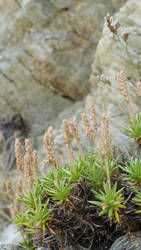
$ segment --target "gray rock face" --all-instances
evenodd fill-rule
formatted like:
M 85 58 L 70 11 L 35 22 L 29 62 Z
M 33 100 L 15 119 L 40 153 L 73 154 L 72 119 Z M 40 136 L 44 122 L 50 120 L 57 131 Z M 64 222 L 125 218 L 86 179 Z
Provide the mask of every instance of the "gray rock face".
M 11 224 L 10 223 L 0 235 L 0 242 L 4 242 L 8 244 L 17 244 L 22 241 L 22 238 L 20 232 L 17 231 L 17 227 L 15 225 Z
M 0 0 L 0 94 L 0 119 L 20 113 L 27 123 L 30 129 L 31 138 L 35 139 L 45 131 L 49 125 L 59 124 L 60 119 L 57 120 L 59 113 L 72 105 L 74 101 L 81 99 L 89 92 L 90 86 L 89 78 L 91 71 L 91 64 L 93 60 L 94 52 L 102 30 L 104 17 L 107 12 L 114 13 L 126 0 L 115 1 L 103 0 L 89 1 L 71 0 L 67 1 L 61 0 L 56 1 L 52 0 L 48 1 L 28 0 Z M 0 154 L 0 162 L 5 162 L 5 156 Z M 11 150 L 6 154 L 12 155 L 13 145 Z M 14 161 L 10 160 L 11 167 Z
M 141 250 L 141 232 L 134 232 L 136 233 L 131 233 L 131 235 L 130 236 L 126 235 L 121 237 L 115 241 L 115 242 L 110 249 L 111 250 Z
M 18 245 L 14 244 L 8 244 L 0 243 L 0 250 L 21 250 L 26 249 Z
M 134 65 L 131 63 L 125 50 L 119 43 L 111 39 L 111 33 L 105 25 L 103 32 L 103 38 L 99 42 L 96 53 L 94 62 L 92 66 L 91 82 L 93 90 L 91 94 L 94 98 L 96 105 L 96 109 L 98 114 L 102 114 L 103 106 L 105 111 L 108 115 L 110 119 L 110 126 L 111 134 L 113 145 L 117 147 L 122 152 L 126 154 L 127 156 L 132 155 L 135 150 L 135 146 L 134 142 L 129 140 L 121 128 L 125 126 L 125 122 L 128 118 L 127 108 L 120 94 L 119 87 L 117 81 L 117 75 L 122 69 L 124 72 L 128 79 L 127 84 L 129 88 L 129 94 L 131 98 L 132 106 L 134 113 L 140 112 L 141 104 L 141 98 L 137 96 L 137 91 L 135 85 L 140 78 L 141 74 L 138 69 L 139 65 L 138 64 L 141 58 L 140 57 L 141 44 L 140 42 L 140 23 L 139 18 L 141 14 L 141 2 L 137 0 L 129 0 L 120 10 L 114 17 L 114 20 L 119 20 L 120 24 L 119 32 L 121 33 L 128 29 L 130 33 L 127 43 L 128 42 L 129 51 L 131 55 Z M 102 75 L 109 78 L 109 82 L 105 82 L 98 79 L 96 75 Z

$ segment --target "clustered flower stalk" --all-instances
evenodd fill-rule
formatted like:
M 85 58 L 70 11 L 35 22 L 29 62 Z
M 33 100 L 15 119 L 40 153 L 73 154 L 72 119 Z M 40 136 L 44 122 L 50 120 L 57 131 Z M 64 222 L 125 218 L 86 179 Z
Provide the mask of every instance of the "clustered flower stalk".
M 16 218 L 15 217 L 20 211 L 20 205 L 17 199 L 18 197 L 19 196 L 14 194 L 10 180 L 7 180 L 6 183 L 6 188 L 8 195 L 11 201 L 12 199 L 13 203 L 11 203 L 9 207 L 12 218 Z
M 69 123 L 71 130 L 72 133 L 77 142 L 77 143 L 79 154 L 81 157 L 82 159 L 83 157 L 83 153 L 82 148 L 80 142 L 80 138 L 78 130 L 78 126 L 76 121 L 74 118 L 72 122 L 71 120 Z
M 44 138 L 44 143 L 47 155 L 46 154 L 47 161 L 51 166 L 53 171 L 57 187 L 58 185 L 59 187 L 59 185 L 58 181 L 55 167 L 58 166 L 57 161 L 57 160 L 55 152 L 54 139 L 53 132 L 53 128 L 51 127 L 49 127 L 47 132 L 45 133 Z
M 106 169 L 107 181 L 109 189 L 111 189 L 110 172 L 109 174 L 108 158 L 109 154 L 111 154 L 110 142 L 109 129 L 109 121 L 107 117 L 106 117 L 104 113 L 103 113 L 101 117 L 102 125 L 102 148 L 105 160 Z
M 73 152 L 71 144 L 72 142 L 72 135 L 70 131 L 69 126 L 66 120 L 64 118 L 63 122 L 64 128 L 64 142 L 66 145 L 69 153 L 70 161 L 72 165 L 72 168 L 74 168 L 73 157 Z
M 22 177 L 23 183 L 19 178 L 16 185 L 16 196 L 13 192 L 11 182 L 8 180 L 6 183 L 6 187 L 9 197 L 13 202 L 14 203 L 10 205 L 10 209 L 12 217 L 14 218 L 16 214 L 17 214 L 20 212 L 20 208 L 18 200 L 17 200 L 19 196 L 23 191 L 26 193 L 30 191 L 33 193 L 34 201 L 35 201 L 35 205 L 37 208 L 36 204 L 36 200 L 34 196 L 33 189 L 33 182 L 34 184 L 37 180 L 39 175 L 38 162 L 38 155 L 36 151 L 32 152 L 31 144 L 30 143 L 29 139 L 25 139 L 25 152 L 24 156 L 22 155 L 21 146 L 19 139 L 17 138 L 15 141 L 15 145 L 16 163 L 17 169 L 21 171 L 22 175 Z
M 112 16 L 111 17 L 108 13 L 106 17 L 105 16 L 105 21 L 106 25 L 112 34 L 113 36 L 112 38 L 120 43 L 121 46 L 125 51 L 131 63 L 135 70 L 137 78 L 138 77 L 140 76 L 140 73 L 138 69 L 137 70 L 137 66 L 133 59 L 131 54 L 128 48 L 128 46 L 127 41 L 130 34 L 129 30 L 127 30 L 123 32 L 120 35 L 119 30 L 120 24 L 118 20 L 117 19 L 114 23 Z
M 119 21 L 118 20 L 114 22 L 113 23 L 113 19 L 108 13 L 106 17 L 105 16 L 106 25 L 109 29 L 114 35 L 117 35 L 118 29 L 120 25 Z
M 90 115 L 90 119 L 92 120 L 95 130 L 97 130 L 96 114 L 95 109 L 95 108 L 93 100 L 91 100 L 90 107 L 91 114 Z
M 82 115 L 82 120 L 84 124 L 85 128 L 85 132 L 87 139 L 88 137 L 89 148 L 90 146 L 90 139 L 93 139 L 95 145 L 95 140 L 96 134 L 95 136 L 94 130 L 91 125 L 85 112 L 83 112 Z
M 123 71 L 122 71 L 118 74 L 117 78 L 120 89 L 120 93 L 122 96 L 127 106 L 128 111 L 130 118 L 132 122 L 133 123 L 134 123 L 133 118 L 133 114 L 130 98 L 128 92 L 128 90 L 125 76 Z

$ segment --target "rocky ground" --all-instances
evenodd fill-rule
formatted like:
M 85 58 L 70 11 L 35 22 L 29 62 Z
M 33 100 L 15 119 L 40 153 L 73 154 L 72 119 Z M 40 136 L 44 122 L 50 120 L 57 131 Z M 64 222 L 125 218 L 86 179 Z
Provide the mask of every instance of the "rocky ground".
M 45 153 L 43 147 L 43 134 L 47 130 L 48 126 L 52 125 L 54 130 L 56 149 L 61 161 L 65 161 L 67 158 L 65 147 L 63 144 L 63 131 L 61 123 L 62 119 L 71 119 L 75 117 L 79 123 L 83 147 L 87 150 L 87 145 L 81 120 L 81 114 L 84 109 L 89 113 L 89 98 L 93 97 L 95 103 L 98 123 L 100 126 L 100 116 L 103 109 L 107 113 L 110 120 L 110 127 L 112 142 L 118 151 L 129 157 L 134 154 L 135 150 L 134 142 L 128 141 L 121 128 L 128 116 L 126 108 L 119 93 L 116 77 L 119 72 L 123 69 L 128 79 L 128 84 L 134 112 L 139 112 L 141 107 L 141 101 L 137 96 L 135 84 L 140 78 L 141 46 L 140 18 L 141 14 L 141 2 L 138 0 L 94 0 L 85 1 L 81 0 L 51 0 L 47 1 L 41 0 L 0 0 L 0 103 L 0 219 L 0 241 L 7 241 L 7 233 L 11 243 L 15 241 L 15 230 L 9 223 L 9 215 L 6 207 L 8 203 L 8 199 L 5 190 L 5 181 L 10 178 L 14 184 L 18 176 L 18 172 L 15 168 L 14 145 L 15 138 L 19 137 L 23 143 L 25 137 L 29 137 L 34 148 L 38 150 L 39 154 L 40 169 L 43 174 L 46 170 L 41 160 L 45 159 Z M 125 50 L 121 48 L 120 44 L 112 39 L 111 34 L 104 24 L 104 16 L 108 13 L 114 16 L 114 20 L 119 20 L 121 33 L 127 31 L 130 33 L 128 38 L 129 50 L 132 56 L 135 68 L 131 63 Z M 131 249 L 141 249 L 140 242 L 137 247 Z M 76 146 L 74 142 L 73 147 L 77 155 Z M 123 249 L 115 247 L 110 249 Z M 2 245 L 0 249 L 6 249 Z M 103 74 L 103 78 L 98 76 Z

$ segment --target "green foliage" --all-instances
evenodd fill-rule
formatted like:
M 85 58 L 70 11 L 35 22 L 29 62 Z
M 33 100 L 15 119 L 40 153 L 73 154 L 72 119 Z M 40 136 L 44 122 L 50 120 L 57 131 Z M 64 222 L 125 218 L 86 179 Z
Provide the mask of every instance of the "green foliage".
M 129 174 L 123 174 L 125 180 L 133 182 L 133 185 L 141 184 L 141 162 L 136 159 L 134 159 L 132 158 L 130 162 L 126 163 L 126 166 L 124 167 L 122 167 L 120 168 Z
M 14 222 L 17 226 L 21 228 L 24 226 L 27 228 L 26 233 L 32 234 L 36 233 L 36 229 L 40 228 L 44 233 L 45 229 L 45 224 L 49 219 L 50 221 L 50 216 L 49 216 L 52 211 L 51 209 L 48 209 L 49 199 L 47 200 L 45 204 L 42 204 L 41 199 L 39 196 L 38 201 L 36 201 L 36 209 L 31 207 L 26 211 L 23 211 L 17 215 L 14 221 Z
M 21 246 L 29 249 L 32 250 L 36 248 L 36 246 L 33 246 L 31 242 L 30 241 L 25 239 L 22 243 L 21 241 L 20 244 Z
M 127 121 L 128 125 L 128 127 L 125 127 L 123 128 L 125 132 L 127 132 L 129 138 L 134 138 L 136 141 L 137 143 L 140 138 L 141 140 L 141 114 L 136 114 L 134 118 L 133 117 L 133 122 L 131 119 Z
M 137 205 L 141 207 L 141 192 L 136 189 L 135 188 L 136 196 L 136 197 L 132 199 L 136 204 Z M 136 211 L 136 213 L 141 213 L 141 208 L 140 210 Z
M 16 216 L 13 222 L 20 228 L 26 227 L 27 228 L 26 231 L 28 233 L 36 233 L 36 229 L 39 228 L 41 228 L 44 232 L 45 228 L 45 224 L 50 218 L 50 216 L 49 216 L 52 211 L 51 209 L 48 209 L 49 201 L 49 199 L 45 202 L 44 198 L 43 187 L 42 183 L 38 180 L 38 182 L 37 184 L 33 184 L 33 190 L 26 194 L 22 193 L 23 194 L 20 194 L 18 201 L 22 203 L 23 207 L 22 206 L 22 211 L 18 214 Z
M 92 158 L 93 159 L 95 163 L 93 164 L 97 164 L 102 167 L 105 171 L 106 173 L 106 167 L 105 156 L 103 155 L 101 150 L 95 150 L 90 153 L 90 158 Z M 118 156 L 115 160 L 113 154 L 113 150 L 111 150 L 111 152 L 108 156 L 108 164 L 110 176 L 112 176 L 113 173 L 120 167 L 118 163 L 119 157 L 121 156 Z
M 31 208 L 36 209 L 36 203 L 38 203 L 40 198 L 41 202 L 44 197 L 43 196 L 43 185 L 39 179 L 38 182 L 35 184 L 33 184 L 33 192 L 25 193 L 21 193 L 23 194 L 19 195 L 18 201 L 24 205 L 24 207 L 29 208 L 33 207 Z
M 58 184 L 56 183 L 55 182 L 54 187 L 46 188 L 46 191 L 49 196 L 52 196 L 50 197 L 54 200 L 57 200 L 61 202 L 64 201 L 68 201 L 68 198 L 73 187 L 73 186 L 69 184 L 71 183 L 66 181 L 68 180 L 64 177 L 62 180 L 58 180 Z
M 43 186 L 45 190 L 49 188 L 52 188 L 56 186 L 56 177 L 58 181 L 62 180 L 65 176 L 65 175 L 64 171 L 62 167 L 57 167 L 59 168 L 55 168 L 55 173 L 52 169 L 50 172 L 46 177 L 42 178 L 43 184 Z
M 93 160 L 93 159 L 90 158 L 88 162 L 87 163 L 87 167 L 85 172 L 84 177 L 85 178 L 89 181 L 89 186 L 95 187 L 96 189 L 100 189 L 98 188 L 102 187 L 103 182 L 105 178 L 105 172 L 101 165 Z
M 93 194 L 94 192 L 96 198 L 101 201 L 88 201 L 92 204 L 94 204 L 102 208 L 102 210 L 99 215 L 101 216 L 102 215 L 107 214 L 110 219 L 112 219 L 115 215 L 116 220 L 119 222 L 120 222 L 119 215 L 119 211 L 121 208 L 125 208 L 125 204 L 124 206 L 122 203 L 124 199 L 121 192 L 125 188 L 121 188 L 121 189 L 117 191 L 117 181 L 114 185 L 113 189 L 109 189 L 108 184 L 103 182 L 104 192 L 100 190 L 100 192 L 99 193 L 94 190 L 93 189 Z
M 73 169 L 69 164 L 66 164 L 63 169 L 64 175 L 69 178 L 70 178 L 70 182 L 72 183 L 76 183 L 80 181 L 79 180 L 83 175 L 87 167 L 88 162 L 86 161 L 86 157 L 85 155 L 85 159 L 82 159 L 80 156 L 79 159 L 75 161 Z
M 59 167 L 54 170 L 56 171 L 51 171 L 51 173 L 46 176 L 46 177 L 42 179 L 43 181 L 44 190 L 53 200 L 57 200 L 61 202 L 63 201 L 67 201 L 71 191 L 73 187 L 74 186 L 70 185 L 71 181 L 71 177 L 66 175 L 66 173 L 65 168 L 63 168 Z

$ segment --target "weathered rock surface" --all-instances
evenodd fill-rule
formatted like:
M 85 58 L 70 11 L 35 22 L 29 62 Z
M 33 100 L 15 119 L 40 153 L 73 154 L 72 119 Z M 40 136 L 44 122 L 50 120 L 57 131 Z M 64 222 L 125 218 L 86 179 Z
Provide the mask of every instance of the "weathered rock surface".
M 12 244 L 0 243 L 0 250 L 21 250 L 26 249 L 16 244 Z
M 103 24 L 103 19 L 107 12 L 114 13 L 125 1 L 121 0 L 117 2 L 105 0 L 99 1 L 78 1 L 71 0 L 67 1 L 56 1 L 52 0 L 48 1 L 40 0 L 42 1 L 35 0 L 21 1 L 7 0 L 6 3 L 2 0 L 1 0 L 0 19 L 1 28 L 0 33 L 1 34 L 0 43 L 1 56 L 0 61 L 1 80 L 10 82 L 5 85 L 13 85 L 20 91 L 24 85 L 31 86 L 36 89 L 36 85 L 39 84 L 47 86 L 53 90 L 59 92 L 62 96 L 66 96 L 74 100 L 80 99 L 82 97 L 88 92 L 89 84 L 90 67 L 96 45 L 100 37 Z M 14 96 L 8 93 L 9 97 L 9 104 Z M 16 106 L 14 101 L 12 108 Z M 23 89 L 23 94 L 26 94 L 25 90 Z M 22 104 L 17 106 L 20 108 Z
M 115 1 L 104 0 L 76 1 L 72 0 L 66 1 L 62 0 L 56 1 L 52 0 L 48 1 L 28 0 L 0 0 L 0 83 L 0 119 L 10 116 L 11 121 L 17 113 L 21 114 L 28 126 L 30 131 L 30 136 L 33 140 L 34 146 L 39 145 L 40 140 L 38 135 L 42 135 L 49 125 L 60 127 L 60 121 L 59 114 L 64 110 L 67 114 L 73 107 L 73 102 L 85 96 L 89 91 L 90 84 L 89 79 L 95 49 L 98 41 L 101 35 L 104 19 L 107 12 L 113 13 L 125 3 L 125 0 Z M 9 157 L 5 162 L 5 157 L 2 152 L 6 149 L 7 145 L 3 144 L 3 149 L 1 150 L 0 161 L 10 169 L 14 162 L 10 157 L 13 153 L 14 148 L 13 144 L 14 140 L 17 135 L 14 131 L 10 138 L 11 142 L 8 153 Z M 60 130 L 58 136 L 60 139 Z
M 129 140 L 121 128 L 125 124 L 125 120 L 127 120 L 128 116 L 127 108 L 123 101 L 123 99 L 120 94 L 119 87 L 117 81 L 117 75 L 122 69 L 124 72 L 128 79 L 127 82 L 129 89 L 129 93 L 131 97 L 133 113 L 140 112 L 141 106 L 141 98 L 137 96 L 137 91 L 135 86 L 136 82 L 140 79 L 141 73 L 139 70 L 139 63 L 141 58 L 140 53 L 141 48 L 140 37 L 140 24 L 141 6 L 141 2 L 137 0 L 129 0 L 120 10 L 114 17 L 114 20 L 119 20 L 121 25 L 118 31 L 121 33 L 128 29 L 130 33 L 128 40 L 129 51 L 132 57 L 135 67 L 130 61 L 126 52 L 119 43 L 111 39 L 111 33 L 105 25 L 103 32 L 103 36 L 98 45 L 96 53 L 94 62 L 92 66 L 91 82 L 93 90 L 91 94 L 94 98 L 96 105 L 97 114 L 101 114 L 103 108 L 110 118 L 111 134 L 113 145 L 117 147 L 123 153 L 127 155 L 125 156 L 133 155 L 133 151 L 135 151 L 135 146 L 134 142 Z M 109 78 L 109 82 L 105 82 L 101 81 L 97 78 L 97 75 L 102 75 Z
M 123 236 L 116 240 L 115 242 L 110 249 L 111 250 L 141 250 L 141 232 L 134 232 L 136 233 L 131 233 L 130 237 L 129 235 L 127 235 Z
M 22 242 L 22 238 L 20 232 L 17 231 L 17 227 L 15 225 L 11 224 L 10 223 L 0 235 L 0 242 L 4 242 L 8 244 L 18 244 L 21 240 Z

